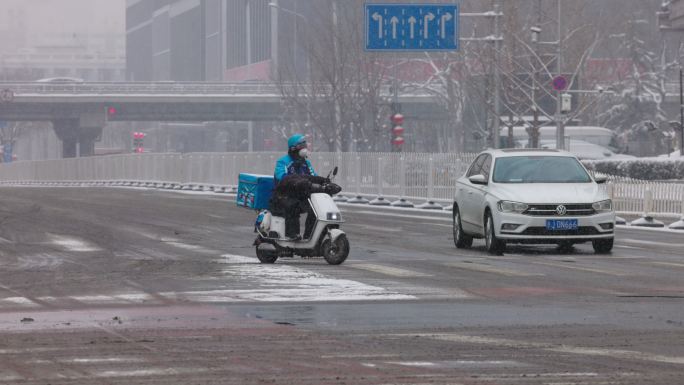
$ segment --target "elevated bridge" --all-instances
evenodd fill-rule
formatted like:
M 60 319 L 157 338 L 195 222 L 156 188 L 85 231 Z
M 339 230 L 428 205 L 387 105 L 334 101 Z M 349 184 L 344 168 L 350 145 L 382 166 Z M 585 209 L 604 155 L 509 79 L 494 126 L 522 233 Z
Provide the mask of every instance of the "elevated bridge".
M 107 121 L 178 121 L 196 122 L 219 121 L 272 121 L 281 119 L 287 113 L 280 90 L 275 83 L 203 83 L 167 82 L 95 83 L 4 83 L 0 82 L 0 120 L 11 121 L 51 121 L 57 135 L 63 144 L 63 156 L 89 155 L 94 152 L 94 143 L 100 136 Z M 444 111 L 430 94 L 418 91 L 400 96 L 399 100 L 402 105 L 404 116 L 432 120 L 446 118 Z M 391 95 L 388 87 L 382 90 L 385 97 Z
M 179 83 L 174 82 L 132 83 L 1 83 L 0 90 L 12 90 L 13 101 L 0 104 L 0 119 L 12 121 L 27 121 L 66 119 L 79 119 L 84 115 L 96 114 L 106 116 L 105 112 L 108 107 L 114 107 L 116 112 L 107 118 L 114 121 L 242 121 L 277 120 L 285 114 L 284 100 L 277 85 L 273 83 Z M 444 111 L 436 104 L 433 96 L 425 92 L 416 91 L 409 94 L 403 94 L 399 98 L 406 116 L 433 119 L 444 118 Z M 388 86 L 382 93 L 389 97 L 390 91 Z

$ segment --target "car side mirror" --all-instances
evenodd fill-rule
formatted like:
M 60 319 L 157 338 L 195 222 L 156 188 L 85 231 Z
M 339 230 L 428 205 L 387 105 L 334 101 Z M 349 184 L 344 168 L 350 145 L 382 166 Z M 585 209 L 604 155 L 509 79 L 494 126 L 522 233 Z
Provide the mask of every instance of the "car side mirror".
M 607 182 L 608 181 L 608 177 L 606 176 L 595 176 L 595 178 L 594 179 L 597 184 L 603 184 Z
M 487 183 L 487 179 L 481 174 L 476 174 L 478 175 L 473 175 L 468 178 L 471 183 L 479 185 L 486 185 Z

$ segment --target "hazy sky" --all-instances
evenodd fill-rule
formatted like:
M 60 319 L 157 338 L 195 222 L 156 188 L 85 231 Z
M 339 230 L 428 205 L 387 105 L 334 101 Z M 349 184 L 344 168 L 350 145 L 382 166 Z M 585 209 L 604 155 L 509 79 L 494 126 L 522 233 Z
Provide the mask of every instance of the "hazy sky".
M 125 39 L 125 0 L 0 0 L 0 51 L 12 51 L 23 48 L 31 48 L 39 46 L 97 44 L 99 43 L 87 42 L 88 38 L 95 39 L 101 38 L 105 35 L 120 37 L 122 44 Z

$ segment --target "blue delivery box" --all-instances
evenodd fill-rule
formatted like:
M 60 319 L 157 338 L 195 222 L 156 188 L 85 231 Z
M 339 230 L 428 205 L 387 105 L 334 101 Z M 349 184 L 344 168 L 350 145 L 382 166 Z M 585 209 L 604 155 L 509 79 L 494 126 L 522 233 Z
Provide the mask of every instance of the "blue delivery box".
M 256 210 L 269 209 L 269 203 L 274 187 L 274 177 L 272 176 L 243 173 L 239 173 L 239 179 L 238 190 L 236 200 L 237 206 Z

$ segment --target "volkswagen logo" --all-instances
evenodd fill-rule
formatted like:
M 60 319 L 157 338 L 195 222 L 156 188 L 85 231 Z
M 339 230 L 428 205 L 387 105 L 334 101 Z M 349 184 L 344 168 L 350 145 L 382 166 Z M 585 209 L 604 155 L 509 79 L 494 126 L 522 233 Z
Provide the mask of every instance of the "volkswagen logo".
M 567 212 L 567 208 L 563 205 L 558 205 L 556 208 L 556 213 L 560 216 L 562 216 L 566 214 Z

